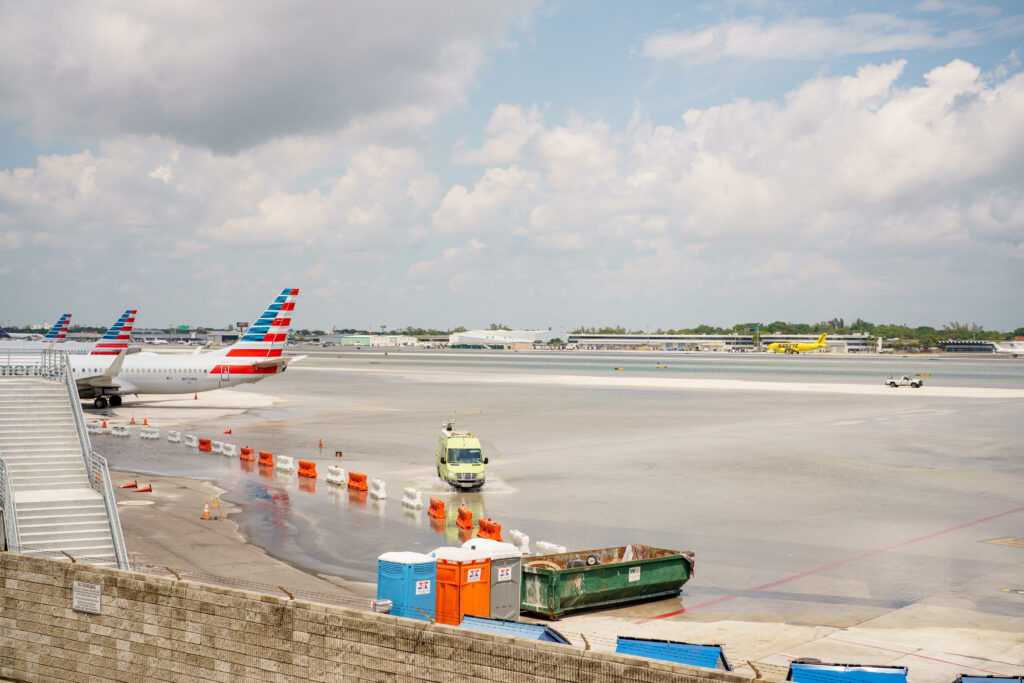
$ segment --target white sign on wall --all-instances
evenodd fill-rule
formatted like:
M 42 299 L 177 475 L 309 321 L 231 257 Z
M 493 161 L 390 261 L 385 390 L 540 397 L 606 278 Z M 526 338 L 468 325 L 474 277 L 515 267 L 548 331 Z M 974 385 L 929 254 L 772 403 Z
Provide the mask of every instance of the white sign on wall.
M 636 582 L 640 580 L 641 576 L 641 567 L 637 566 L 638 567 L 630 567 L 628 571 L 628 582 Z
M 101 614 L 101 586 L 97 584 L 77 581 L 73 581 L 73 610 L 86 613 L 97 614 Z
M 478 567 L 479 568 L 472 568 L 468 569 L 466 582 L 477 582 L 481 580 L 481 574 L 482 570 Z
M 416 582 L 415 593 L 417 595 L 426 595 L 430 593 L 431 580 L 419 580 Z

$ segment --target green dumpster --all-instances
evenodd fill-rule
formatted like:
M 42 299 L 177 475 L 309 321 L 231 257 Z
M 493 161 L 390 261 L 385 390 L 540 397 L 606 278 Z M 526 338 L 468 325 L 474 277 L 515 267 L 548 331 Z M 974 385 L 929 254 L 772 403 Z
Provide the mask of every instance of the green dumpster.
M 523 558 L 521 593 L 521 610 L 554 619 L 569 612 L 659 597 L 675 596 L 693 573 L 694 556 L 692 552 L 663 549 L 640 545 L 625 546 Z

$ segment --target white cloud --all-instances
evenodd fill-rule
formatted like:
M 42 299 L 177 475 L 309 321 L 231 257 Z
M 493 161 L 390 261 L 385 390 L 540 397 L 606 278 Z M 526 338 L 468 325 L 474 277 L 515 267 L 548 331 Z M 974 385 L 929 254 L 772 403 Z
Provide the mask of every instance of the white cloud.
M 1016 35 L 1024 31 L 1024 25 L 1017 19 L 954 29 L 943 32 L 930 22 L 920 19 L 907 19 L 891 13 L 854 13 L 837 20 L 814 17 L 799 17 L 770 21 L 757 17 L 728 21 L 700 30 L 664 31 L 651 36 L 644 41 L 641 54 L 652 59 L 664 60 L 681 58 L 697 61 L 710 61 L 725 57 L 753 59 L 789 59 L 810 60 L 847 55 L 864 55 L 898 51 L 946 49 L 983 44 L 993 33 Z
M 342 3 L 314 0 L 297 7 L 270 1 L 212 3 L 190 0 L 172 3 L 100 1 L 49 5 L 2 3 L 0 14 L 0 113 L 8 121 L 27 125 L 40 136 L 55 136 L 152 134 L 221 151 L 236 152 L 282 136 L 329 133 L 350 126 L 382 125 L 382 117 L 394 124 L 419 126 L 462 99 L 484 60 L 484 46 L 530 14 L 533 2 L 488 6 L 466 0 L 421 4 L 384 0 L 367 3 Z

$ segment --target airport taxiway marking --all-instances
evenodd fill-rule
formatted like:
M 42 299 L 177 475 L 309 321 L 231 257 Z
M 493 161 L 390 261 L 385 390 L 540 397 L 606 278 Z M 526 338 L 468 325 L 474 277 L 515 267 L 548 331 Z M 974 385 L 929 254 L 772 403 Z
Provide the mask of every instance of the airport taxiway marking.
M 842 566 L 925 541 L 952 532 L 1019 512 L 1024 511 L 1024 505 L 1013 509 L 968 522 L 923 536 L 905 541 L 883 548 L 781 579 L 748 590 L 752 592 L 765 590 Z M 740 597 L 737 595 L 728 595 L 698 605 L 639 620 L 633 623 L 641 624 L 678 615 L 719 604 Z

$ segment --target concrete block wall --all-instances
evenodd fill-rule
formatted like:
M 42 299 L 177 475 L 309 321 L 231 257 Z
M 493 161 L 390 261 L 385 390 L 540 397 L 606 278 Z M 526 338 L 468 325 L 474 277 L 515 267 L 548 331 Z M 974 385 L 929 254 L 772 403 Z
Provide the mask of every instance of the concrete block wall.
M 32 681 L 94 680 L 99 681 L 272 681 L 614 681 L 710 683 L 748 683 L 751 679 L 731 674 L 553 644 L 511 638 L 281 597 L 0 552 L 0 679 Z M 72 588 L 75 580 L 101 585 L 101 615 L 73 611 Z

